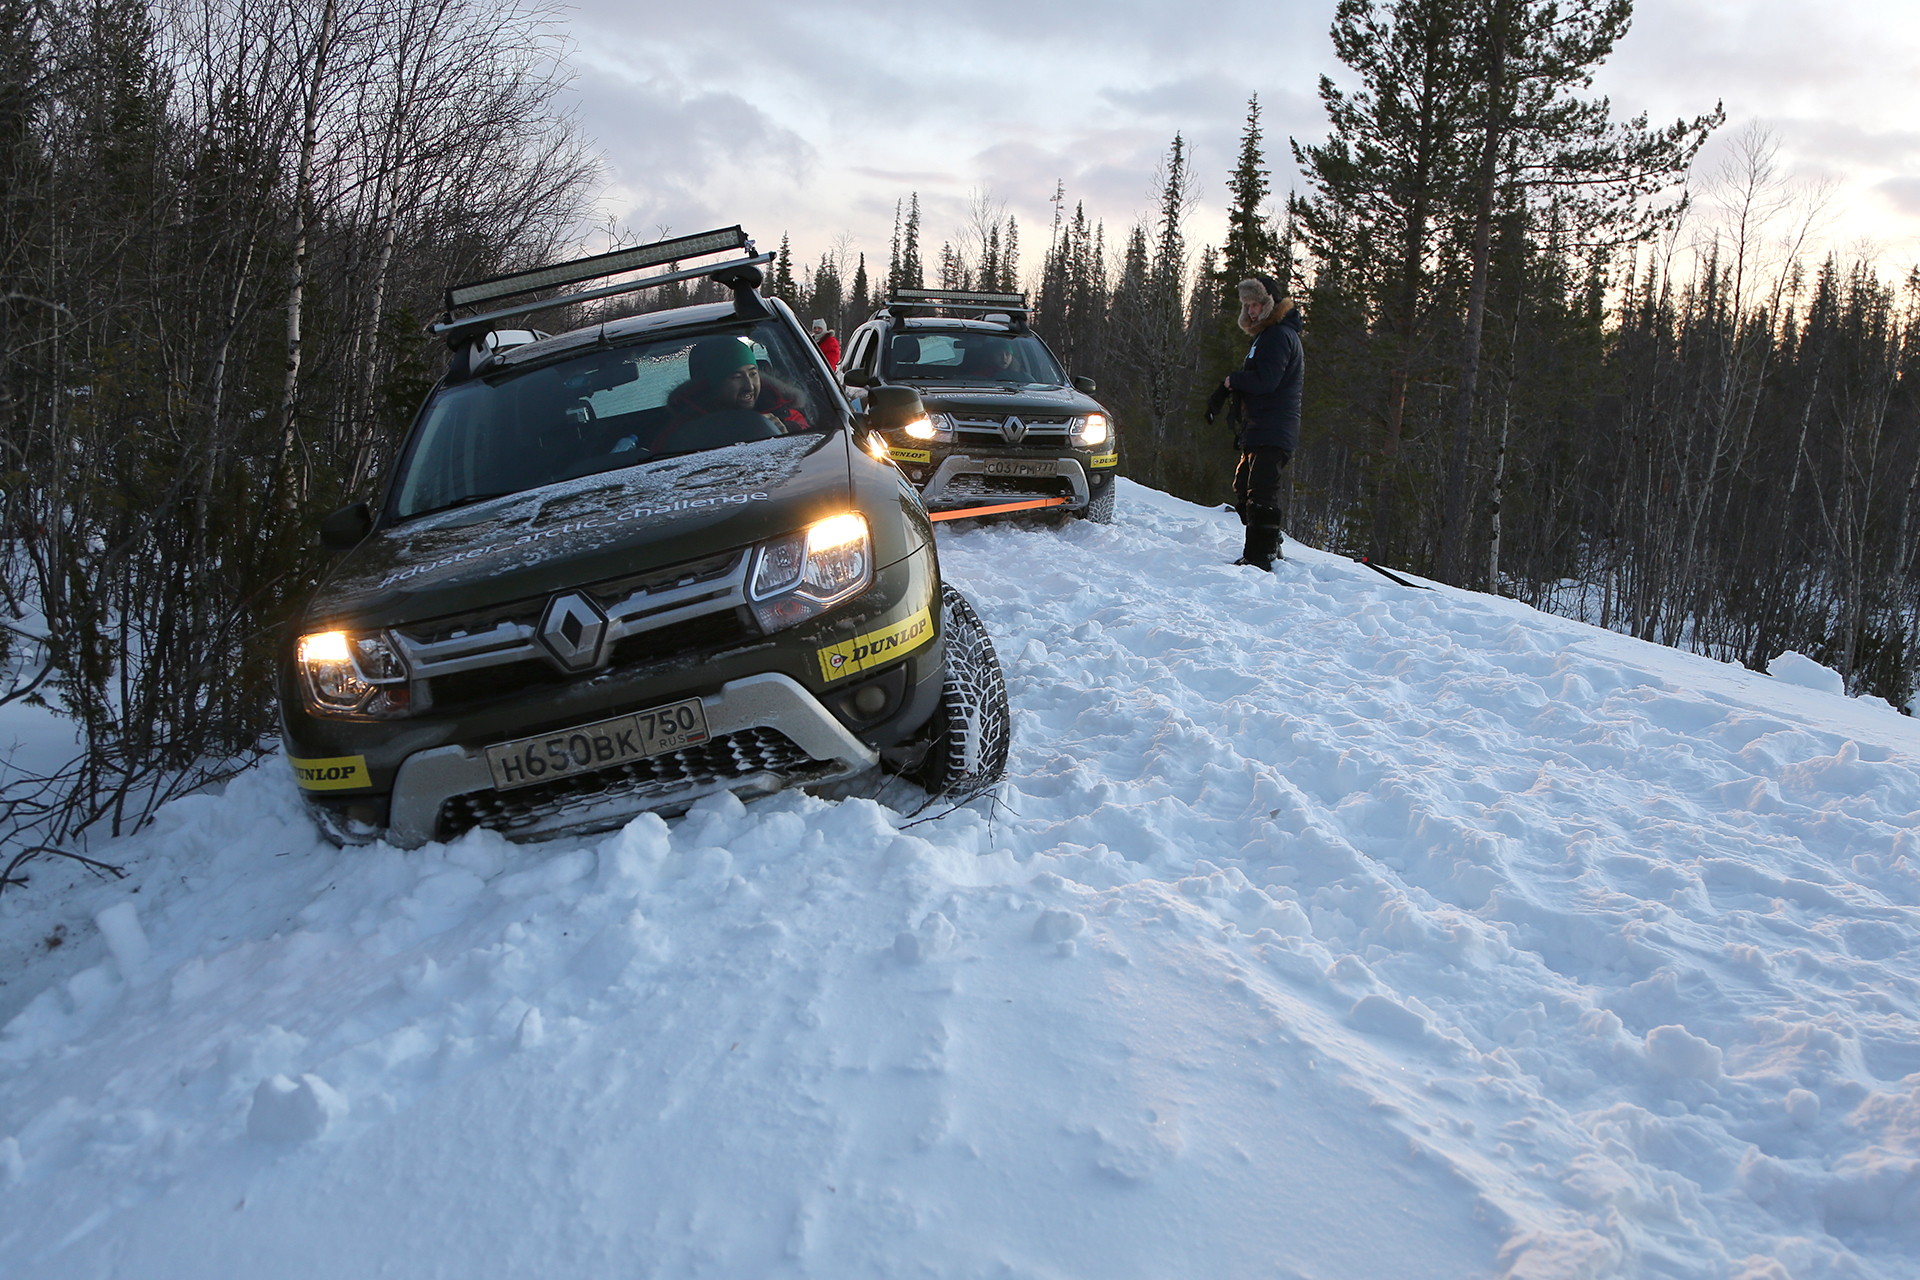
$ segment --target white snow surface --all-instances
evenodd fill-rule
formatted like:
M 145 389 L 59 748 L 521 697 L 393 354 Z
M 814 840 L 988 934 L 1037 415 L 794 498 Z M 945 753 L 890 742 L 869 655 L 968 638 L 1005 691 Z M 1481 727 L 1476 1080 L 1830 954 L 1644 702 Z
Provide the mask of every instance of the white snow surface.
M 153 827 L 94 854 L 128 869 L 119 883 L 43 860 L 0 903 L 0 1273 L 10 1277 L 1494 1277 L 1911 1277 L 1920 1274 L 1920 733 L 1894 711 L 1450 589 L 1414 590 L 1292 542 L 1273 576 L 1237 566 L 1233 517 L 1125 484 L 1116 525 L 944 527 L 942 565 L 979 606 L 1007 667 L 1017 741 L 999 801 L 912 815 L 920 793 L 898 782 L 868 798 L 720 798 L 607 835 L 517 847 L 485 832 L 411 852 L 322 844 L 277 763 L 165 809 Z

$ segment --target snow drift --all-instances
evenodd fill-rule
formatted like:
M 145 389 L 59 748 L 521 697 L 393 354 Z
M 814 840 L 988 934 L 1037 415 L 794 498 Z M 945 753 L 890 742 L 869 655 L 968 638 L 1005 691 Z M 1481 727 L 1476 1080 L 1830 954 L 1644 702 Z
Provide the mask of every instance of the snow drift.
M 1291 546 L 1275 577 L 1229 565 L 1240 533 L 1230 517 L 1127 485 L 1116 526 L 945 528 L 942 563 L 979 606 L 1005 659 L 1016 718 L 1014 762 L 998 802 L 913 814 L 921 795 L 901 782 L 852 799 L 710 800 L 673 823 L 645 816 L 614 835 L 519 848 L 483 832 L 411 853 L 320 844 L 278 768 L 169 807 L 155 826 L 105 853 L 132 873 L 117 885 L 39 883 L 0 902 L 0 1257 L 9 1276 L 1155 1276 L 1900 1277 L 1920 1272 L 1920 748 L 1912 721 L 1878 705 L 1650 646 L 1483 596 L 1402 588 L 1348 561 Z

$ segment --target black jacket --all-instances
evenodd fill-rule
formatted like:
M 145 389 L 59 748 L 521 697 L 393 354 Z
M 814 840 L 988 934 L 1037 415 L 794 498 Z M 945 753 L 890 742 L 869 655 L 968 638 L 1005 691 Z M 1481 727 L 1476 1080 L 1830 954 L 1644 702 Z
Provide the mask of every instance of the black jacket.
M 1275 447 L 1296 451 L 1301 414 L 1304 366 L 1304 354 L 1301 336 L 1303 321 L 1298 307 L 1291 305 L 1279 319 L 1270 318 L 1254 336 L 1244 367 L 1229 376 L 1228 385 L 1241 396 L 1242 415 L 1238 441 L 1240 448 Z

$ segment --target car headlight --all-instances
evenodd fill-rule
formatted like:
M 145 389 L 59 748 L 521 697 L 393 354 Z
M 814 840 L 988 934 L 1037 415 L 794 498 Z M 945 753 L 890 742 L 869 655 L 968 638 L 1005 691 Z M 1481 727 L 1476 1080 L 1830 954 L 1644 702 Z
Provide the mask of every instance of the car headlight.
M 1103 414 L 1095 413 L 1075 420 L 1075 442 L 1085 445 L 1097 445 L 1105 443 L 1110 437 L 1110 427 L 1107 419 Z
M 908 423 L 902 428 L 905 435 L 914 440 L 925 441 L 940 441 L 951 440 L 953 435 L 953 425 L 949 415 L 937 412 L 929 412 L 924 417 Z
M 304 634 L 298 642 L 296 660 L 309 708 L 325 713 L 372 718 L 404 714 L 410 703 L 406 666 L 397 651 L 382 633 L 333 631 Z
M 748 592 L 752 609 L 763 631 L 769 633 L 805 621 L 860 593 L 870 585 L 874 576 L 871 540 L 866 520 L 859 513 L 849 512 L 817 522 L 801 531 L 767 542 L 757 550 Z

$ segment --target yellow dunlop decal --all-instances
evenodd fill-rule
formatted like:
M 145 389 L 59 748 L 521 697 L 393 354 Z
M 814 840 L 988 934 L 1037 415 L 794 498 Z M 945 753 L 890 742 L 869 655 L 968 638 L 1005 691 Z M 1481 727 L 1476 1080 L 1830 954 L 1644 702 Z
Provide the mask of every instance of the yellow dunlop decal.
M 1117 466 L 1117 453 L 1109 453 L 1107 454 L 1093 456 L 1090 460 L 1090 465 L 1096 468 Z
M 298 786 L 308 790 L 329 790 L 359 788 L 370 786 L 370 776 L 365 756 L 357 756 L 306 760 L 289 758 Z
M 890 448 L 889 452 L 892 459 L 897 462 L 917 463 L 926 464 L 931 462 L 931 451 L 896 448 Z
M 823 680 L 830 682 L 901 656 L 927 642 L 933 636 L 930 609 L 923 607 L 903 622 L 889 625 L 817 651 Z

